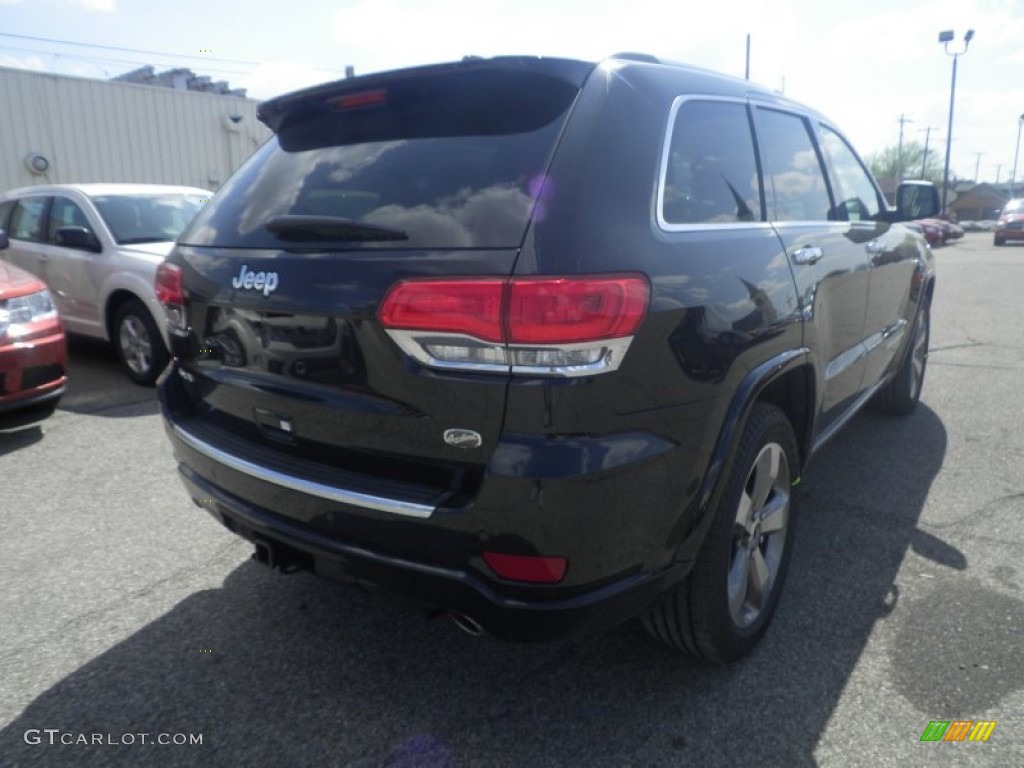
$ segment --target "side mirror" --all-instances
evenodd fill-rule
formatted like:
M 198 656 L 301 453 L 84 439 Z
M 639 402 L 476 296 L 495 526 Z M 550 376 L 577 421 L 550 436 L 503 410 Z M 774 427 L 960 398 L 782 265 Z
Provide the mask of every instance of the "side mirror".
M 6 249 L 10 246 L 8 235 L 4 229 L 0 229 L 0 250 Z
M 84 227 L 72 226 L 59 228 L 56 232 L 55 241 L 57 245 L 72 248 L 94 252 L 98 253 L 102 251 L 102 247 L 90 230 Z
M 937 188 L 931 182 L 909 181 L 899 184 L 896 194 L 896 208 L 897 220 L 904 221 L 935 217 L 940 209 L 940 202 Z

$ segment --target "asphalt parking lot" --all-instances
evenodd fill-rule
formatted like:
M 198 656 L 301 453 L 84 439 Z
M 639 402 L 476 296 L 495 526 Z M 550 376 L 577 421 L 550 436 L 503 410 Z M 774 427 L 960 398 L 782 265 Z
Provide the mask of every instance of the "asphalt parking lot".
M 936 251 L 939 281 L 933 313 L 932 348 L 921 407 L 905 421 L 863 413 L 816 457 L 800 488 L 796 548 L 786 592 L 767 640 L 751 658 L 728 669 L 708 667 L 662 649 L 633 624 L 601 636 L 554 644 L 516 645 L 465 635 L 444 618 L 429 618 L 417 608 L 304 576 L 279 576 L 250 561 L 248 548 L 190 502 L 177 478 L 152 391 L 131 385 L 102 346 L 78 342 L 71 347 L 70 389 L 56 415 L 38 427 L 0 435 L 0 766 L 114 765 L 491 766 L 829 766 L 1024 765 L 1024 453 L 1024 339 L 1024 245 L 993 248 L 990 234 L 977 233 Z M 921 735 L 932 720 L 986 720 L 998 723 L 986 743 L 921 743 Z

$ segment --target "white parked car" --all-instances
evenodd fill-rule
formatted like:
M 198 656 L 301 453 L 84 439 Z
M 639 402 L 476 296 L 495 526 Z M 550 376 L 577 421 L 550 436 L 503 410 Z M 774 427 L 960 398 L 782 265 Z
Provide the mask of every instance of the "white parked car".
M 153 290 L 156 268 L 172 248 L 173 242 L 213 193 L 196 187 L 112 183 L 33 186 L 0 194 L 0 227 L 9 237 L 9 247 L 0 250 L 0 258 L 36 275 L 48 285 L 67 331 L 110 341 L 130 378 L 138 384 L 151 386 L 168 361 L 167 342 L 162 309 Z

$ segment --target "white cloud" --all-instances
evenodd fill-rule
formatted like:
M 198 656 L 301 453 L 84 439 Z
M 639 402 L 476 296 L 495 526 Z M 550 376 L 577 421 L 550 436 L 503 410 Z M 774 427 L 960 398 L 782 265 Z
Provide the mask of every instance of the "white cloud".
M 6 54 L 0 54 L 0 66 L 13 68 L 43 71 L 47 69 L 43 60 L 37 56 L 17 56 Z M 5 2 L 8 0 L 0 0 L 0 2 Z
M 263 63 L 253 70 L 240 78 L 233 78 L 232 87 L 246 88 L 248 97 L 258 99 L 267 99 L 285 93 L 343 77 L 343 71 L 339 71 L 334 77 L 328 72 L 305 64 L 292 61 L 269 61 Z
M 89 11 L 110 12 L 115 11 L 115 0 L 65 0 L 65 4 L 77 6 Z

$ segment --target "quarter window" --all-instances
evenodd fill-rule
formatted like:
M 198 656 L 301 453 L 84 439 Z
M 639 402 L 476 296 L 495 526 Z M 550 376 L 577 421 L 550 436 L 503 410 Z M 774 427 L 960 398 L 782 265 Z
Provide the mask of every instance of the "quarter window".
M 768 216 L 771 221 L 815 221 L 828 219 L 831 207 L 823 170 L 806 122 L 801 116 L 768 109 L 759 109 L 757 126 L 758 142 L 761 151 Z
M 673 123 L 670 142 L 665 164 L 661 206 L 663 222 L 670 224 L 748 222 L 762 219 L 762 213 L 757 168 L 748 113 L 745 104 L 728 102 L 689 100 L 679 103 Z
M 824 151 L 830 162 L 834 175 L 834 189 L 837 202 L 834 219 L 856 221 L 863 220 L 875 220 L 881 211 L 877 190 L 855 154 L 845 141 L 831 129 L 822 125 L 822 140 Z
M 11 227 L 9 235 L 12 238 L 37 242 L 42 241 L 42 217 L 45 206 L 46 198 L 40 197 L 33 197 L 18 201 L 11 218 Z

